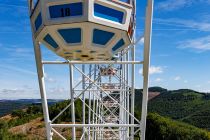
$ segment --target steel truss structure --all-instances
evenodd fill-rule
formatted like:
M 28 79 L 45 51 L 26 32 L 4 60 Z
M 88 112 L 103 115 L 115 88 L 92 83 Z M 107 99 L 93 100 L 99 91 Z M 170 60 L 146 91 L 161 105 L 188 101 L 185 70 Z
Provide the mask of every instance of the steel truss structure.
M 148 91 L 149 72 L 150 60 L 151 33 L 152 27 L 153 5 L 154 0 L 148 0 L 148 4 L 147 9 L 145 23 L 144 46 L 144 60 L 140 61 L 136 60 L 135 53 L 135 46 L 139 40 L 133 41 L 133 44 L 122 51 L 118 54 L 119 58 L 115 61 L 67 61 L 63 62 L 57 61 L 43 61 L 42 58 L 39 42 L 34 42 L 35 53 L 38 76 L 45 122 L 47 133 L 47 139 L 52 140 L 54 135 L 56 135 L 64 140 L 68 139 L 58 132 L 56 128 L 71 128 L 72 133 L 70 137 L 74 140 L 78 139 L 77 133 L 78 129 L 82 132 L 79 139 L 86 140 L 133 140 L 136 135 L 140 134 L 141 139 L 145 140 L 146 122 L 147 111 Z M 44 65 L 55 65 L 53 64 L 68 65 L 69 67 L 70 89 L 70 103 L 54 118 L 50 120 L 46 94 L 44 72 Z M 143 92 L 141 120 L 135 117 L 134 113 L 135 97 L 135 69 L 136 65 L 143 65 Z M 71 124 L 56 124 L 55 120 L 70 108 L 71 110 Z M 83 106 L 82 115 L 83 121 L 79 123 L 76 122 L 75 115 L 75 103 L 77 100 L 81 101 Z M 82 77 L 81 81 L 75 84 L 73 77 L 74 72 L 78 72 Z

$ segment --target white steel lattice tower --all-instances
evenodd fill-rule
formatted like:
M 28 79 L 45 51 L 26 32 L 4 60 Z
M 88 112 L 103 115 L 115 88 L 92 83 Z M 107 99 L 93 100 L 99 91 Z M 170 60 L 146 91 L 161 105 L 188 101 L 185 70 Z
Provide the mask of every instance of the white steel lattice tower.
M 142 37 L 135 39 L 136 19 L 136 0 L 43 0 L 39 0 L 34 4 L 33 0 L 28 0 L 32 31 L 37 70 L 46 129 L 46 135 L 48 140 L 52 140 L 56 136 L 64 140 L 68 139 L 99 140 L 132 140 L 140 135 L 141 139 L 145 140 L 147 108 L 149 72 L 152 23 L 153 9 L 153 0 L 148 0 L 148 4 L 146 9 L 145 32 Z M 70 94 L 67 106 L 62 109 L 55 117 L 50 119 L 45 86 L 44 69 L 44 65 L 56 65 L 67 65 L 69 69 L 69 84 Z M 142 111 L 140 120 L 134 116 L 135 100 L 135 65 L 143 65 L 143 87 L 142 108 L 139 107 Z M 40 44 L 42 44 L 59 56 L 65 59 L 65 61 L 43 61 L 41 51 Z M 137 60 L 135 56 L 136 54 L 136 45 L 144 36 L 144 52 L 143 60 Z M 71 114 L 69 117 L 70 122 L 60 123 L 56 123 L 56 120 L 70 109 Z M 79 82 L 74 80 L 76 74 L 81 76 L 82 78 Z M 70 134 L 62 133 L 63 128 L 70 129 Z M 78 122 L 77 114 L 82 114 L 82 121 Z M 82 109 L 78 110 L 78 103 L 82 103 Z

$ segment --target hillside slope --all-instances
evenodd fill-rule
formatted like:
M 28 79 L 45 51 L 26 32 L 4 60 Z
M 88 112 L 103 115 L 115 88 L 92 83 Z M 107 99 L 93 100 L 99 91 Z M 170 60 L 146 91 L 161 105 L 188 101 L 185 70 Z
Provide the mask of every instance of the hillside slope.
M 160 114 L 161 116 L 165 116 L 170 118 L 176 120 L 182 121 L 193 125 L 198 127 L 210 130 L 210 94 L 208 93 L 202 93 L 187 89 L 173 90 L 170 91 L 165 89 L 154 87 L 149 89 L 151 90 L 149 91 L 158 91 L 161 93 L 157 96 L 156 96 L 149 101 L 148 107 L 148 111 L 151 112 Z M 142 94 L 141 95 L 142 90 L 136 90 L 136 108 L 137 110 L 141 109 L 141 102 Z
M 209 132 L 206 131 L 195 127 L 190 125 L 185 124 L 177 121 L 174 121 L 168 118 L 166 118 L 154 113 L 149 113 L 147 119 L 147 124 L 146 139 L 149 140 L 210 140 L 210 136 Z M 12 127 L 7 129 L 7 130 L 0 128 L 0 132 L 3 132 L 2 134 L 0 133 L 0 139 L 4 140 L 45 140 L 46 138 L 44 123 L 42 118 L 38 117 L 38 118 L 31 120 L 27 123 Z M 67 129 L 63 128 L 57 131 L 61 132 L 62 135 L 68 137 L 72 134 L 71 133 L 70 129 Z M 81 135 L 81 130 L 77 129 L 77 133 L 78 139 Z M 53 138 L 56 140 L 60 140 L 58 139 L 60 138 L 55 135 Z
M 8 114 L 12 113 L 14 110 L 23 109 L 31 105 L 32 104 L 39 104 L 41 103 L 41 99 L 20 99 L 18 100 L 0 100 L 0 117 L 1 117 Z M 56 100 L 48 99 L 48 102 L 50 105 L 55 103 L 59 101 L 62 101 L 60 100 Z
M 23 110 L 15 110 L 12 114 L 7 116 L 0 119 L 0 139 L 5 140 L 28 140 L 26 139 L 35 140 L 40 140 L 45 139 L 44 122 L 43 122 L 41 106 L 37 105 L 33 105 Z M 177 121 L 174 121 L 168 118 L 162 117 L 158 114 L 150 113 L 147 119 L 147 140 L 210 140 L 209 132 Z M 61 109 L 69 103 L 69 101 L 64 101 L 55 104 L 50 107 L 51 117 L 58 113 Z M 77 101 L 74 106 L 78 109 L 76 112 L 76 116 L 79 116 L 77 121 L 81 121 L 81 112 L 80 110 L 82 105 L 81 102 Z M 58 120 L 64 123 L 69 121 L 66 116 L 70 116 L 70 110 L 69 110 Z M 64 136 L 71 136 L 71 130 L 63 128 L 59 130 Z M 140 113 L 136 110 L 136 117 L 140 118 Z M 77 131 L 77 136 L 81 135 L 80 128 Z M 53 138 L 58 140 L 58 137 Z
M 206 131 L 195 127 L 190 125 L 185 124 L 177 121 L 174 121 L 168 118 L 162 117 L 160 115 L 152 113 L 150 113 L 147 118 L 147 124 L 146 139 L 149 140 L 208 140 L 210 139 L 210 135 L 209 132 Z

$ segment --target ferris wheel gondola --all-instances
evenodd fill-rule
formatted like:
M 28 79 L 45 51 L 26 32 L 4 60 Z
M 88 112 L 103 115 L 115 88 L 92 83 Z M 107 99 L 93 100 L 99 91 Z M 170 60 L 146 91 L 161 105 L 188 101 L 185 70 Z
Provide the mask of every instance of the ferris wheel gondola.
M 70 60 L 83 61 L 106 60 L 111 60 L 117 53 L 130 45 L 133 38 L 134 26 L 134 5 L 133 0 L 65 0 L 38 0 L 33 7 L 33 1 L 31 0 L 30 9 L 30 17 L 32 25 L 32 29 L 34 36 L 35 41 L 39 42 L 43 44 L 49 49 L 58 55 L 66 59 Z

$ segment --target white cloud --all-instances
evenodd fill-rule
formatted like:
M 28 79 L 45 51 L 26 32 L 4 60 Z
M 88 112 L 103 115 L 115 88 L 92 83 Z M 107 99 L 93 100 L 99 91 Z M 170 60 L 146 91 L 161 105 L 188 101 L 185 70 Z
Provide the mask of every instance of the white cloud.
M 139 44 L 144 44 L 144 40 L 145 41 L 143 36 L 139 41 Z
M 188 80 L 184 80 L 184 83 L 188 83 Z
M 1 89 L 0 92 L 0 99 L 5 99 L 9 100 L 18 99 L 31 99 L 40 98 L 39 91 L 39 90 L 31 88 L 27 87 L 29 88 L 23 87 L 17 87 L 19 88 Z
M 176 81 L 180 80 L 182 78 L 179 76 L 177 76 L 173 79 Z
M 156 56 L 160 57 L 169 57 L 171 55 L 167 54 L 161 54 Z
M 51 83 L 57 82 L 56 81 L 56 80 L 50 77 L 46 79 L 48 80 L 47 81 Z
M 163 73 L 163 68 L 159 66 L 151 66 L 149 69 L 149 74 L 159 74 Z M 140 74 L 143 74 L 143 70 L 142 67 L 139 71 Z
M 56 83 L 57 81 L 57 80 L 51 77 L 49 77 L 47 73 L 44 73 L 45 80 L 51 83 Z
M 209 84 L 210 84 L 210 81 L 206 82 Z
M 156 8 L 159 10 L 170 11 L 177 10 L 182 8 L 191 6 L 192 4 L 196 4 L 201 3 L 210 4 L 210 1 L 208 0 L 166 0 L 158 3 Z
M 83 79 L 82 78 L 81 76 L 77 78 L 78 83 L 79 82 Z
M 31 47 L 27 47 L 26 45 L 22 44 L 14 44 L 16 45 L 10 44 L 2 44 L 2 48 L 1 48 L 5 54 L 7 54 L 8 57 L 6 58 L 2 58 L 6 60 L 5 62 L 14 63 L 14 60 L 17 64 L 17 61 L 23 61 L 21 62 L 26 63 L 26 61 L 30 62 L 31 64 L 33 60 L 34 62 L 34 58 L 31 56 L 34 56 L 33 48 Z
M 1 20 L 0 24 L 1 28 L 0 27 L 0 32 L 5 33 L 30 33 L 30 24 L 28 16 L 28 9 L 26 4 L 25 3 L 21 3 L 18 5 L 11 4 L 7 4 L 7 3 L 11 3 L 11 1 L 5 2 L 4 0 L 3 4 L 1 1 L 0 6 L 0 14 L 10 17 L 11 18 L 5 18 Z M 15 19 L 19 22 L 11 22 L 11 19 Z M 23 6 L 24 5 L 26 6 Z
M 6 69 L 10 71 L 23 73 L 35 76 L 36 75 L 38 74 L 36 72 L 25 69 L 22 68 L 9 65 L 0 65 L 1 70 L 2 69 Z
M 62 94 L 67 93 L 68 90 L 64 89 L 66 88 L 60 87 L 55 87 L 57 88 L 53 88 L 49 89 L 49 93 L 52 94 Z
M 18 8 L 25 8 L 26 11 L 28 7 L 26 6 L 17 5 L 11 4 L 0 4 L 0 6 L 11 7 L 15 8 L 13 7 Z
M 201 85 L 196 85 L 195 87 L 197 88 L 201 88 Z
M 189 28 L 197 30 L 205 31 L 209 32 L 210 30 L 210 22 L 208 21 L 202 21 L 190 20 L 175 18 L 162 19 L 160 18 L 155 18 L 154 21 L 155 24 L 159 24 L 163 25 L 172 26 L 185 28 Z
M 156 82 L 162 82 L 164 80 L 160 78 L 156 78 L 155 81 Z
M 181 42 L 180 42 L 178 47 L 181 48 L 191 48 L 196 50 L 200 52 L 206 51 L 210 51 L 210 36 L 205 36 L 207 37 L 203 37 L 195 39 L 191 39 Z
M 152 66 L 151 66 L 149 70 L 149 73 L 152 74 L 158 74 L 163 73 L 163 68 L 159 66 L 158 67 Z
M 157 5 L 157 9 L 160 10 L 172 11 L 175 10 L 182 8 L 186 6 L 188 6 L 192 4 L 192 0 L 166 0 L 168 1 L 159 2 Z
M 23 89 L 13 88 L 15 89 L 3 89 L 2 88 L 1 93 L 7 94 L 12 93 L 16 94 L 14 93 L 22 93 L 26 91 Z
M 140 42 L 143 43 L 144 43 L 145 39 L 144 37 L 142 38 L 141 38 Z

